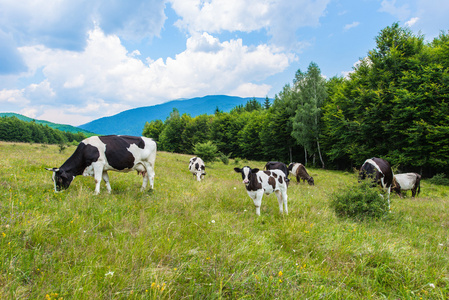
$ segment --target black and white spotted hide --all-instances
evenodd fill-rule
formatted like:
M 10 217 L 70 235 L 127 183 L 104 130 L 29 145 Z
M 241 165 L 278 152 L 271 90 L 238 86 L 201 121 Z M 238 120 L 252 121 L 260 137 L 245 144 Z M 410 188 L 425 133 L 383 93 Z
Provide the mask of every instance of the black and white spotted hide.
M 256 208 L 256 214 L 260 216 L 260 210 L 263 194 L 267 194 L 268 195 L 274 192 L 276 194 L 278 201 L 280 213 L 283 213 L 285 207 L 285 213 L 288 214 L 287 197 L 287 188 L 286 175 L 280 170 L 274 170 L 260 171 L 258 168 L 252 169 L 248 166 L 241 168 L 234 168 L 235 172 L 241 173 L 248 195 L 253 201 Z
M 205 166 L 204 162 L 201 158 L 197 157 L 194 157 L 190 159 L 189 165 L 189 169 L 190 171 L 196 179 L 197 181 L 201 181 L 204 177 L 206 175 L 205 170 Z
M 102 179 L 105 181 L 108 192 L 111 193 L 111 188 L 108 175 L 108 170 L 124 172 L 135 170 L 143 176 L 142 190 L 145 190 L 149 181 L 152 189 L 154 184 L 154 169 L 157 147 L 156 142 L 149 138 L 144 137 L 124 136 L 111 135 L 109 136 L 92 136 L 80 142 L 72 156 L 67 159 L 61 167 L 57 168 L 45 168 L 53 173 L 53 178 L 55 190 L 57 192 L 68 188 L 75 177 L 79 175 L 90 176 L 94 176 L 96 184 L 95 189 L 95 194 L 99 194 L 100 190 L 100 183 Z

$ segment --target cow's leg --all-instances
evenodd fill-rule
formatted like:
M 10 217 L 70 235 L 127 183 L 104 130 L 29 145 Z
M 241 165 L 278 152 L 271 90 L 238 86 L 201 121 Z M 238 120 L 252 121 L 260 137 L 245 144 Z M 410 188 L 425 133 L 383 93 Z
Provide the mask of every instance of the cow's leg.
M 282 195 L 281 191 L 277 190 L 276 189 L 275 193 L 277 197 L 279 206 L 279 210 L 282 215 L 283 213 L 283 204 Z
M 147 168 L 149 181 L 150 185 L 150 188 L 153 189 L 154 189 L 154 180 L 155 174 L 154 169 L 152 166 L 149 168 Z
M 299 175 L 296 175 L 297 183 L 298 185 L 300 183 L 301 177 L 300 179 Z
M 254 204 L 256 209 L 256 215 L 260 216 L 260 208 L 263 195 L 263 190 L 260 190 L 262 191 L 256 193 L 253 199 Z
M 415 186 L 411 189 L 412 193 L 412 198 L 415 198 L 416 192 L 416 183 Z
M 146 171 L 144 175 L 143 176 L 143 182 L 141 190 L 142 191 L 146 190 L 148 182 L 150 183 L 150 186 L 152 190 L 154 187 L 154 179 L 155 173 L 153 167 L 149 164 L 145 164 Z
M 109 177 L 107 171 L 103 171 L 102 177 L 105 182 L 107 190 L 110 195 L 111 192 L 111 186 L 109 181 Z
M 196 173 L 197 181 L 200 182 L 201 180 L 201 173 L 199 172 Z
M 288 213 L 287 197 L 287 195 L 286 191 L 283 191 L 282 194 L 282 198 L 284 206 L 284 210 L 287 215 Z
M 388 208 L 389 212 L 391 212 L 390 203 L 390 198 L 391 186 L 387 188 L 387 192 Z
M 103 166 L 99 164 L 95 165 L 94 164 L 93 170 L 94 168 L 94 177 L 96 185 L 95 188 L 95 193 L 97 196 L 100 192 L 100 184 L 102 179 L 103 173 Z

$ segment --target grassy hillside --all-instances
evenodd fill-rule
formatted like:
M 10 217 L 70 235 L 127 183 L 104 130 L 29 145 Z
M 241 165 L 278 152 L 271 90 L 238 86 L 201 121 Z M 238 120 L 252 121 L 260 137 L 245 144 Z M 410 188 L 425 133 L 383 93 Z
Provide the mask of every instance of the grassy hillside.
M 213 299 L 442 299 L 449 299 L 449 188 L 422 182 L 421 193 L 417 199 L 392 197 L 392 213 L 382 220 L 359 222 L 336 218 L 329 206 L 329 197 L 333 192 L 357 181 L 353 174 L 317 169 L 308 170 L 315 179 L 316 186 L 292 183 L 289 188 L 289 216 L 280 216 L 275 195 L 263 197 L 260 217 L 256 217 L 254 208 L 241 182 L 241 176 L 233 171 L 235 164 L 225 165 L 218 162 L 207 166 L 207 175 L 204 181 L 197 183 L 187 169 L 190 156 L 159 152 L 156 161 L 155 191 L 139 192 L 142 178 L 133 173 L 110 173 L 112 194 L 108 195 L 103 184 L 100 196 L 93 196 L 94 180 L 90 177 L 77 177 L 69 189 L 61 193 L 54 193 L 51 174 L 43 168 L 59 166 L 75 151 L 73 146 L 60 155 L 57 146 L 0 143 L 0 299 L 180 299 L 184 298 Z M 265 163 L 251 161 L 238 164 L 262 167 Z
M 0 113 L 0 117 L 16 117 L 19 119 L 23 121 L 30 122 L 34 121 L 38 124 L 41 124 L 49 126 L 51 128 L 73 133 L 77 133 L 80 132 L 84 134 L 87 137 L 94 135 L 94 133 L 90 131 L 86 130 L 76 127 L 70 125 L 53 123 L 48 121 L 40 120 L 36 120 L 19 114 L 13 113 Z

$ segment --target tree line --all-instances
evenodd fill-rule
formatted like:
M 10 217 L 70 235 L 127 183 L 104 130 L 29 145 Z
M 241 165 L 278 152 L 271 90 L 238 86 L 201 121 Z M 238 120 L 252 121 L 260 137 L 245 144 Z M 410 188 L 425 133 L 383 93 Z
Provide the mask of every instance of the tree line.
M 172 152 L 192 153 L 196 144 L 211 141 L 224 155 L 257 160 L 277 160 L 285 162 L 295 161 L 333 169 L 350 169 L 360 166 L 365 159 L 375 156 L 387 159 L 395 169 L 402 171 L 415 171 L 428 177 L 438 173 L 449 173 L 449 33 L 442 32 L 432 42 L 425 42 L 423 36 L 413 34 L 410 29 L 401 27 L 396 23 L 381 30 L 376 39 L 376 47 L 367 54 L 347 77 L 322 78 L 319 66 L 312 62 L 305 73 L 298 69 L 292 84 L 286 84 L 271 104 L 267 99 L 263 105 L 254 100 L 227 113 L 216 111 L 214 115 L 201 115 L 193 118 L 186 114 L 180 115 L 176 108 L 165 121 L 157 120 L 146 123 L 142 135 L 154 138 L 158 143 L 159 149 Z
M 80 132 L 76 133 L 66 132 L 51 128 L 46 125 L 38 124 L 35 122 L 29 122 L 23 121 L 15 117 L 0 117 L 0 140 L 16 142 L 28 142 L 48 144 L 59 144 L 76 143 L 81 141 L 86 138 L 84 134 Z

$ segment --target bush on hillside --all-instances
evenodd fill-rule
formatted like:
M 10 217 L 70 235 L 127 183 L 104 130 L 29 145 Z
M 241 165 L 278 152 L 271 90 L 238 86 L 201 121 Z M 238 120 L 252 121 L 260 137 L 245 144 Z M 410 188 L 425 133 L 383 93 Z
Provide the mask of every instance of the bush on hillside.
M 217 146 L 212 143 L 211 141 L 207 141 L 206 143 L 199 143 L 195 144 L 194 149 L 194 154 L 199 157 L 205 162 L 210 162 L 215 161 L 218 155 L 218 151 Z
M 442 185 L 449 186 L 449 178 L 446 178 L 445 174 L 444 173 L 440 173 L 435 175 L 427 181 L 431 182 L 430 183 L 437 185 Z
M 219 159 L 224 163 L 222 164 L 228 165 L 229 163 L 229 156 L 231 155 L 225 155 L 225 154 L 220 152 L 219 155 Z
M 347 187 L 338 191 L 333 193 L 331 197 L 331 206 L 339 217 L 344 217 L 358 220 L 362 220 L 368 218 L 373 218 L 375 219 L 380 218 L 388 212 L 388 203 L 387 196 L 376 187 L 372 188 L 368 182 L 362 182 L 351 187 Z

